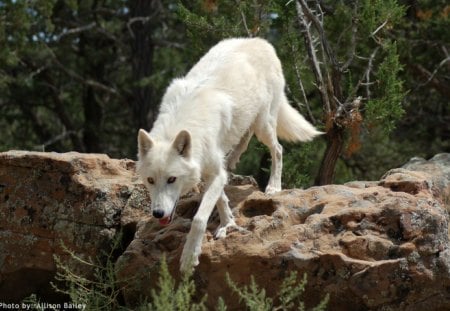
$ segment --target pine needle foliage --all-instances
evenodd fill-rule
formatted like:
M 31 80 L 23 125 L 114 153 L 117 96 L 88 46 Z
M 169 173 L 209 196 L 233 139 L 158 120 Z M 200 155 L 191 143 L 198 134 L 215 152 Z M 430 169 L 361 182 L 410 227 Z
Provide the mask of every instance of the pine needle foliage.
M 385 57 L 379 66 L 378 70 L 377 89 L 380 97 L 369 100 L 366 106 L 366 115 L 367 119 L 371 125 L 381 125 L 381 126 L 386 134 L 393 130 L 397 121 L 403 116 L 404 112 L 402 105 L 403 98 L 406 94 L 403 88 L 403 81 L 397 77 L 402 70 L 402 65 L 400 64 L 397 49 L 397 43 L 388 41 L 384 45 Z

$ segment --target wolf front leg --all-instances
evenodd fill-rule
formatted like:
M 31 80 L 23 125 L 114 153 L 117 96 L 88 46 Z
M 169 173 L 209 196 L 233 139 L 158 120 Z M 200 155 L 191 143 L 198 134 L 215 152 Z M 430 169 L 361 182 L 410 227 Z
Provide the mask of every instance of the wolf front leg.
M 190 231 L 187 236 L 180 260 L 180 271 L 185 272 L 199 264 L 198 258 L 201 252 L 201 247 L 208 220 L 214 207 L 222 193 L 227 180 L 227 176 L 226 171 L 222 168 L 220 168 L 218 174 L 210 177 L 207 181 L 208 186 L 198 210 L 192 222 Z

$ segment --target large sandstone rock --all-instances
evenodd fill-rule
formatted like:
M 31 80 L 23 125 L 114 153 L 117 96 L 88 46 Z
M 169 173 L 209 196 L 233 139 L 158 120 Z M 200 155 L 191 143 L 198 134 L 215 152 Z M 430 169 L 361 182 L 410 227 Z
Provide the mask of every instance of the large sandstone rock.
M 208 304 L 212 309 L 221 295 L 231 309 L 242 309 L 236 296 L 232 295 L 224 280 L 226 271 L 237 283 L 248 284 L 252 274 L 257 283 L 266 286 L 268 294 L 273 294 L 291 270 L 308 274 L 308 285 L 304 298 L 309 305 L 315 304 L 329 292 L 331 310 L 450 310 L 450 257 L 447 212 L 444 205 L 449 203 L 450 155 L 442 154 L 429 161 L 415 159 L 403 168 L 389 171 L 380 182 L 352 182 L 345 185 L 332 185 L 301 190 L 286 190 L 268 197 L 250 185 L 227 186 L 226 190 L 239 225 L 248 230 L 231 232 L 226 239 L 213 240 L 212 233 L 219 222 L 214 214 L 204 239 L 200 263 L 193 275 L 201 294 L 208 293 Z M 117 276 L 126 286 L 123 291 L 126 301 L 131 304 L 148 295 L 157 278 L 160 258 L 165 254 L 171 271 L 176 275 L 181 252 L 190 224 L 190 220 L 201 198 L 201 194 L 194 194 L 179 203 L 177 219 L 169 227 L 161 228 L 152 218 L 139 222 L 134 239 L 117 262 Z
M 379 182 L 352 182 L 345 185 L 333 185 L 302 190 L 287 190 L 272 196 L 267 196 L 257 190 L 251 179 L 234 178 L 226 190 L 238 224 L 247 230 L 230 232 L 224 240 L 214 240 L 212 235 L 218 223 L 217 214 L 212 215 L 204 241 L 202 254 L 194 278 L 201 295 L 207 293 L 209 306 L 215 306 L 218 297 L 222 295 L 231 310 L 243 309 L 224 282 L 226 272 L 238 283 L 248 283 L 251 274 L 271 295 L 291 270 L 308 274 L 308 286 L 304 297 L 309 306 L 316 303 L 329 292 L 331 310 L 450 310 L 450 259 L 447 208 L 450 201 L 450 154 L 441 154 L 430 160 L 414 159 L 402 168 L 389 171 Z M 69 264 L 73 264 L 61 246 L 61 242 L 82 257 L 96 257 L 109 248 L 119 229 L 125 230 L 122 253 L 116 264 L 117 276 L 123 285 L 123 298 L 131 306 L 148 295 L 157 278 L 160 258 L 165 254 L 171 271 L 178 277 L 178 262 L 191 221 L 202 195 L 194 192 L 180 200 L 174 223 L 164 229 L 143 211 L 150 203 L 145 191 L 136 179 L 133 162 L 129 160 L 113 160 L 104 155 L 15 152 L 0 153 L 0 301 L 18 301 L 33 292 L 44 295 L 51 293 L 49 283 L 56 271 L 53 255 L 59 256 Z M 89 276 L 85 266 L 78 271 Z
M 70 259 L 62 244 L 83 258 L 95 258 L 112 245 L 112 240 L 120 227 L 134 232 L 135 220 L 140 218 L 142 214 L 140 209 L 148 203 L 148 198 L 142 186 L 135 183 L 134 162 L 129 160 L 113 160 L 104 155 L 69 153 L 63 154 L 12 151 L 0 154 L 0 302 L 17 302 L 32 293 L 37 293 L 50 300 L 52 291 L 49 283 L 57 272 L 53 255 L 59 256 L 66 264 Z M 83 275 L 89 276 L 91 272 L 87 266 L 72 267 Z

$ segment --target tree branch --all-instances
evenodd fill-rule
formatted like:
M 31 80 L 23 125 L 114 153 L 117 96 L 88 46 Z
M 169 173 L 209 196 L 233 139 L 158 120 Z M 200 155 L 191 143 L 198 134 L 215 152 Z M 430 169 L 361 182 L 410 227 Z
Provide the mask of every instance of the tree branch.
M 370 36 L 373 37 L 388 23 L 388 20 L 385 20 L 376 30 L 372 32 Z
M 237 6 L 241 15 L 241 18 L 245 29 L 249 38 L 253 37 L 252 33 L 249 29 L 247 24 L 245 15 L 240 5 L 240 1 L 235 1 L 235 3 Z
M 134 16 L 129 19 L 127 23 L 127 28 L 132 38 L 135 39 L 135 35 L 132 26 L 134 23 L 139 22 L 143 24 L 143 25 L 147 23 L 152 19 L 157 16 L 160 15 L 163 7 L 160 1 L 152 1 L 150 5 L 151 6 L 152 14 L 150 14 L 146 16 Z
M 362 85 L 366 87 L 366 100 L 369 100 L 371 98 L 371 94 L 370 87 L 373 83 L 370 78 L 373 67 L 373 62 L 377 54 L 380 47 L 378 45 L 373 51 L 370 56 L 369 58 L 362 58 L 364 59 L 368 59 L 368 61 L 366 69 L 364 72 L 362 77 L 360 78 L 352 92 L 348 96 L 345 102 L 349 102 L 357 93 L 359 89 Z
M 127 23 L 127 28 L 129 32 L 131 37 L 134 39 L 135 37 L 135 35 L 132 29 L 132 24 L 137 23 L 135 22 L 140 22 L 143 24 L 147 23 L 153 16 L 153 15 L 151 16 L 139 16 L 130 18 Z
M 316 124 L 316 121 L 312 113 L 306 94 L 302 81 L 299 67 L 298 66 L 297 51 L 295 51 L 293 44 L 289 44 L 292 54 L 294 58 L 294 67 L 298 85 L 299 85 L 303 98 L 304 103 L 307 109 L 308 114 L 310 119 L 313 123 L 314 124 Z
M 298 13 L 298 6 L 301 6 L 303 14 L 307 16 L 309 20 L 318 32 L 324 49 L 331 63 L 334 68 L 339 69 L 339 64 L 331 47 L 326 37 L 324 29 L 323 24 L 312 11 L 307 4 L 305 0 L 296 0 Z M 320 9 L 320 5 L 321 4 L 317 3 L 318 8 Z
M 67 137 L 72 135 L 76 135 L 78 134 L 74 131 L 67 131 L 64 129 L 63 128 L 63 132 L 60 134 L 46 141 L 42 144 L 35 147 L 35 149 L 42 150 L 40 151 L 44 152 L 46 151 L 46 147 L 51 145 L 66 138 Z
M 303 37 L 305 41 L 306 49 L 308 53 L 311 62 L 312 70 L 315 76 L 316 85 L 319 90 L 327 113 L 331 113 L 331 108 L 330 101 L 327 90 L 322 73 L 314 44 L 314 40 L 311 31 L 311 23 L 307 21 L 303 7 L 298 0 L 296 3 L 297 17 L 301 28 L 303 29 L 304 35 Z
M 445 59 L 444 58 L 430 75 L 429 73 L 429 78 L 424 82 L 419 84 L 417 88 L 424 86 L 429 83 L 430 83 L 430 81 L 434 79 L 435 75 L 436 75 L 440 68 L 448 62 L 450 61 L 450 57 L 448 55 Z
M 57 40 L 59 40 L 64 37 L 68 35 L 75 34 L 89 30 L 95 27 L 96 25 L 95 21 L 90 23 L 86 25 L 73 28 L 69 29 L 62 32 L 61 34 L 57 35 Z
M 358 28 L 357 27 L 357 23 L 355 19 L 356 18 L 352 18 L 351 31 L 351 35 L 350 48 L 347 55 L 347 61 L 339 68 L 340 72 L 345 72 L 352 63 L 354 58 L 356 47 L 356 36 Z
M 426 84 L 428 84 L 428 83 L 432 86 L 443 95 L 447 97 L 448 98 L 450 98 L 450 89 L 447 83 L 445 83 L 441 81 L 434 75 L 421 65 L 419 64 L 413 63 L 415 64 L 410 64 L 409 67 L 411 68 L 418 74 L 422 77 L 427 79 Z M 425 84 L 422 83 L 422 85 L 420 85 L 413 90 L 415 91 Z
M 55 54 L 51 48 L 46 45 L 47 48 L 52 58 L 53 63 L 64 72 L 71 77 L 80 82 L 84 84 L 92 87 L 106 92 L 116 96 L 121 97 L 120 93 L 115 89 L 99 82 L 91 79 L 86 79 L 81 76 L 72 70 L 68 68 L 65 67 L 57 58 Z

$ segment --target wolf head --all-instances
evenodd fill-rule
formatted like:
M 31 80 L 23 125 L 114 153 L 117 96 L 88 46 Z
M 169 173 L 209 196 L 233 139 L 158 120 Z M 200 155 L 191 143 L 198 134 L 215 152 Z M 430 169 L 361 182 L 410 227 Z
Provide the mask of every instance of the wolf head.
M 191 155 L 192 149 L 190 133 L 184 130 L 179 133 L 173 141 L 163 141 L 153 140 L 147 132 L 141 129 L 138 135 L 138 147 L 139 151 L 138 156 L 137 171 L 142 181 L 150 192 L 151 200 L 151 210 L 154 217 L 159 219 L 160 224 L 165 225 L 169 224 L 172 220 L 175 213 L 176 205 L 178 198 L 183 194 L 195 187 L 200 180 L 200 170 L 193 160 Z

